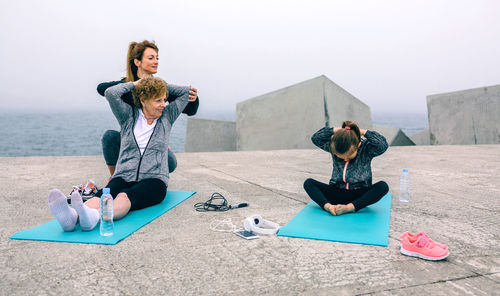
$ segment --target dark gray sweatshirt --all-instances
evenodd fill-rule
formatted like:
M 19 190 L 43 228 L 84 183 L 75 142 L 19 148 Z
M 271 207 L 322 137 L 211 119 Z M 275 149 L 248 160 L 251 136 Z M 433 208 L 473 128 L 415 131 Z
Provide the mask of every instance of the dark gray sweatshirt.
M 105 96 L 109 103 L 113 113 L 119 122 L 121 129 L 121 140 L 119 157 L 116 165 L 116 169 L 112 178 L 123 178 L 126 182 L 139 181 L 151 178 L 161 179 L 168 187 L 169 176 L 168 161 L 168 146 L 171 129 L 174 122 L 184 109 L 188 102 L 190 88 L 186 87 L 176 86 L 169 84 L 168 87 L 169 94 L 175 95 L 179 98 L 167 105 L 158 119 L 142 157 L 133 132 L 135 124 L 139 115 L 137 108 L 126 103 L 120 98 L 123 94 L 131 91 L 134 87 L 133 81 L 127 83 L 121 83 L 106 89 Z
M 368 187 L 372 185 L 371 160 L 375 157 L 384 153 L 388 149 L 388 144 L 385 138 L 377 132 L 368 130 L 365 134 L 360 146 L 356 157 L 348 162 L 347 162 L 331 153 L 330 146 L 333 134 L 333 128 L 325 127 L 315 133 L 312 137 L 312 142 L 318 147 L 330 153 L 333 159 L 333 169 L 332 176 L 330 180 L 330 184 L 334 184 L 337 188 L 346 189 L 357 189 L 363 187 Z

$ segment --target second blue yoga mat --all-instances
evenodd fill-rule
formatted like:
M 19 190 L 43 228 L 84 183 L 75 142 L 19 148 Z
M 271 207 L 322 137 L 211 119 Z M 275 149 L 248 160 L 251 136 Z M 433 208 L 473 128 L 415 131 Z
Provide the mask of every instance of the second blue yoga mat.
M 278 236 L 282 236 L 322 240 L 373 245 L 384 246 L 388 246 L 388 238 L 390 218 L 391 200 L 391 194 L 387 194 L 378 202 L 359 211 L 338 216 L 334 216 L 320 208 L 315 202 L 311 202 L 303 209 L 286 225 L 279 230 Z
M 78 229 L 72 232 L 64 232 L 59 224 L 55 219 L 33 228 L 17 232 L 9 238 L 11 239 L 49 241 L 60 242 L 100 244 L 104 244 L 113 245 L 117 243 L 142 227 L 176 206 L 194 194 L 196 192 L 186 191 L 167 191 L 167 194 L 163 202 L 157 205 L 135 211 L 131 211 L 127 216 L 120 220 L 114 222 L 114 235 L 106 237 L 100 236 L 99 224 L 94 230 L 88 232 L 84 232 Z

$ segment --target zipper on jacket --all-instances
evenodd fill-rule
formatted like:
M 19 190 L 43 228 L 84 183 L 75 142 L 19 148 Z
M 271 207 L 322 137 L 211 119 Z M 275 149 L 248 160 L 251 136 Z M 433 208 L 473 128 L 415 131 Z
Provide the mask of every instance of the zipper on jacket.
M 151 140 L 156 130 L 156 128 L 158 125 L 158 121 L 160 121 L 160 118 L 158 118 L 158 119 L 155 126 L 153 131 L 144 150 L 144 151 L 141 155 L 140 149 L 137 142 L 135 135 L 132 128 L 132 133 L 134 137 L 133 137 L 140 154 L 140 158 L 137 170 L 136 177 L 136 182 L 138 181 L 139 177 L 140 168 L 142 161 L 144 153 L 145 154 Z M 134 127 L 135 129 L 135 125 L 134 123 Z M 134 119 L 135 121 L 135 118 Z
M 346 184 L 346 189 L 349 190 L 349 184 L 350 183 L 346 182 L 346 173 L 347 167 L 349 163 L 349 162 L 348 160 L 345 164 L 343 172 L 343 180 Z

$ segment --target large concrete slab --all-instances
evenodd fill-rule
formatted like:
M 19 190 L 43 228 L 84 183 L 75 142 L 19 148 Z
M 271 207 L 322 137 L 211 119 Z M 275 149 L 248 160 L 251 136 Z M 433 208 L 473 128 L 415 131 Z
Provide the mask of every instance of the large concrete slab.
M 500 85 L 491 86 L 434 95 L 427 96 L 427 102 L 429 122 L 430 139 L 431 145 L 448 144 L 500 144 Z
M 314 148 L 310 140 L 315 131 L 326 125 L 331 126 L 338 126 L 345 120 L 351 120 L 356 122 L 363 128 L 367 129 L 371 128 L 371 115 L 369 107 L 323 75 L 318 77 L 266 94 L 238 103 L 236 109 L 236 128 L 238 137 L 237 150 L 262 150 Z
M 197 194 L 114 246 L 76 244 L 9 240 L 9 236 L 15 232 L 51 220 L 52 216 L 47 206 L 46 195 L 54 186 L 68 193 L 73 184 L 82 182 L 91 177 L 102 186 L 109 177 L 102 157 L 54 157 L 0 158 L 0 226 L 0 295 L 225 295 L 357 295 L 361 294 L 398 295 L 420 294 L 433 295 L 497 295 L 500 288 L 500 242 L 498 230 L 500 214 L 500 145 L 391 147 L 372 163 L 374 181 L 385 180 L 394 196 L 392 203 L 389 246 L 382 247 L 268 236 L 248 242 L 232 234 L 210 231 L 210 222 L 228 219 L 240 227 L 244 218 L 255 213 L 284 225 L 298 213 L 309 200 L 302 187 L 303 180 L 310 177 L 327 183 L 331 172 L 331 156 L 319 149 L 309 150 L 258 151 L 177 154 L 179 166 L 171 177 L 170 190 L 196 190 Z M 399 235 L 405 231 L 425 230 L 435 240 L 448 244 L 451 254 L 447 261 L 431 262 L 401 255 L 399 251 Z M 207 200 L 213 192 L 220 192 L 232 203 L 248 201 L 251 207 L 220 213 L 199 213 L 192 208 L 195 203 Z M 402 205 L 397 198 L 399 174 L 402 167 L 407 167 L 411 175 L 411 202 Z
M 384 136 L 388 142 L 389 146 L 411 146 L 416 144 L 401 130 L 402 129 L 390 127 L 384 126 L 373 126 L 373 128 L 372 129 L 378 132 Z
M 409 137 L 416 145 L 430 145 L 430 136 L 429 129 L 425 129 L 425 130 L 418 132 Z
M 187 118 L 187 124 L 185 142 L 185 152 L 211 152 L 232 151 L 236 151 L 236 126 L 235 122 L 209 119 L 195 118 Z

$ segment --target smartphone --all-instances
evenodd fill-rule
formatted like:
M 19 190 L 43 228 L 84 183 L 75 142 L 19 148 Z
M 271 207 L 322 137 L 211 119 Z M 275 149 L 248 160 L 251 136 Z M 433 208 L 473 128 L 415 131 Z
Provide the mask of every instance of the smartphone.
M 255 239 L 259 238 L 259 236 L 254 234 L 251 232 L 244 230 L 235 230 L 233 233 L 243 238 L 248 240 Z

